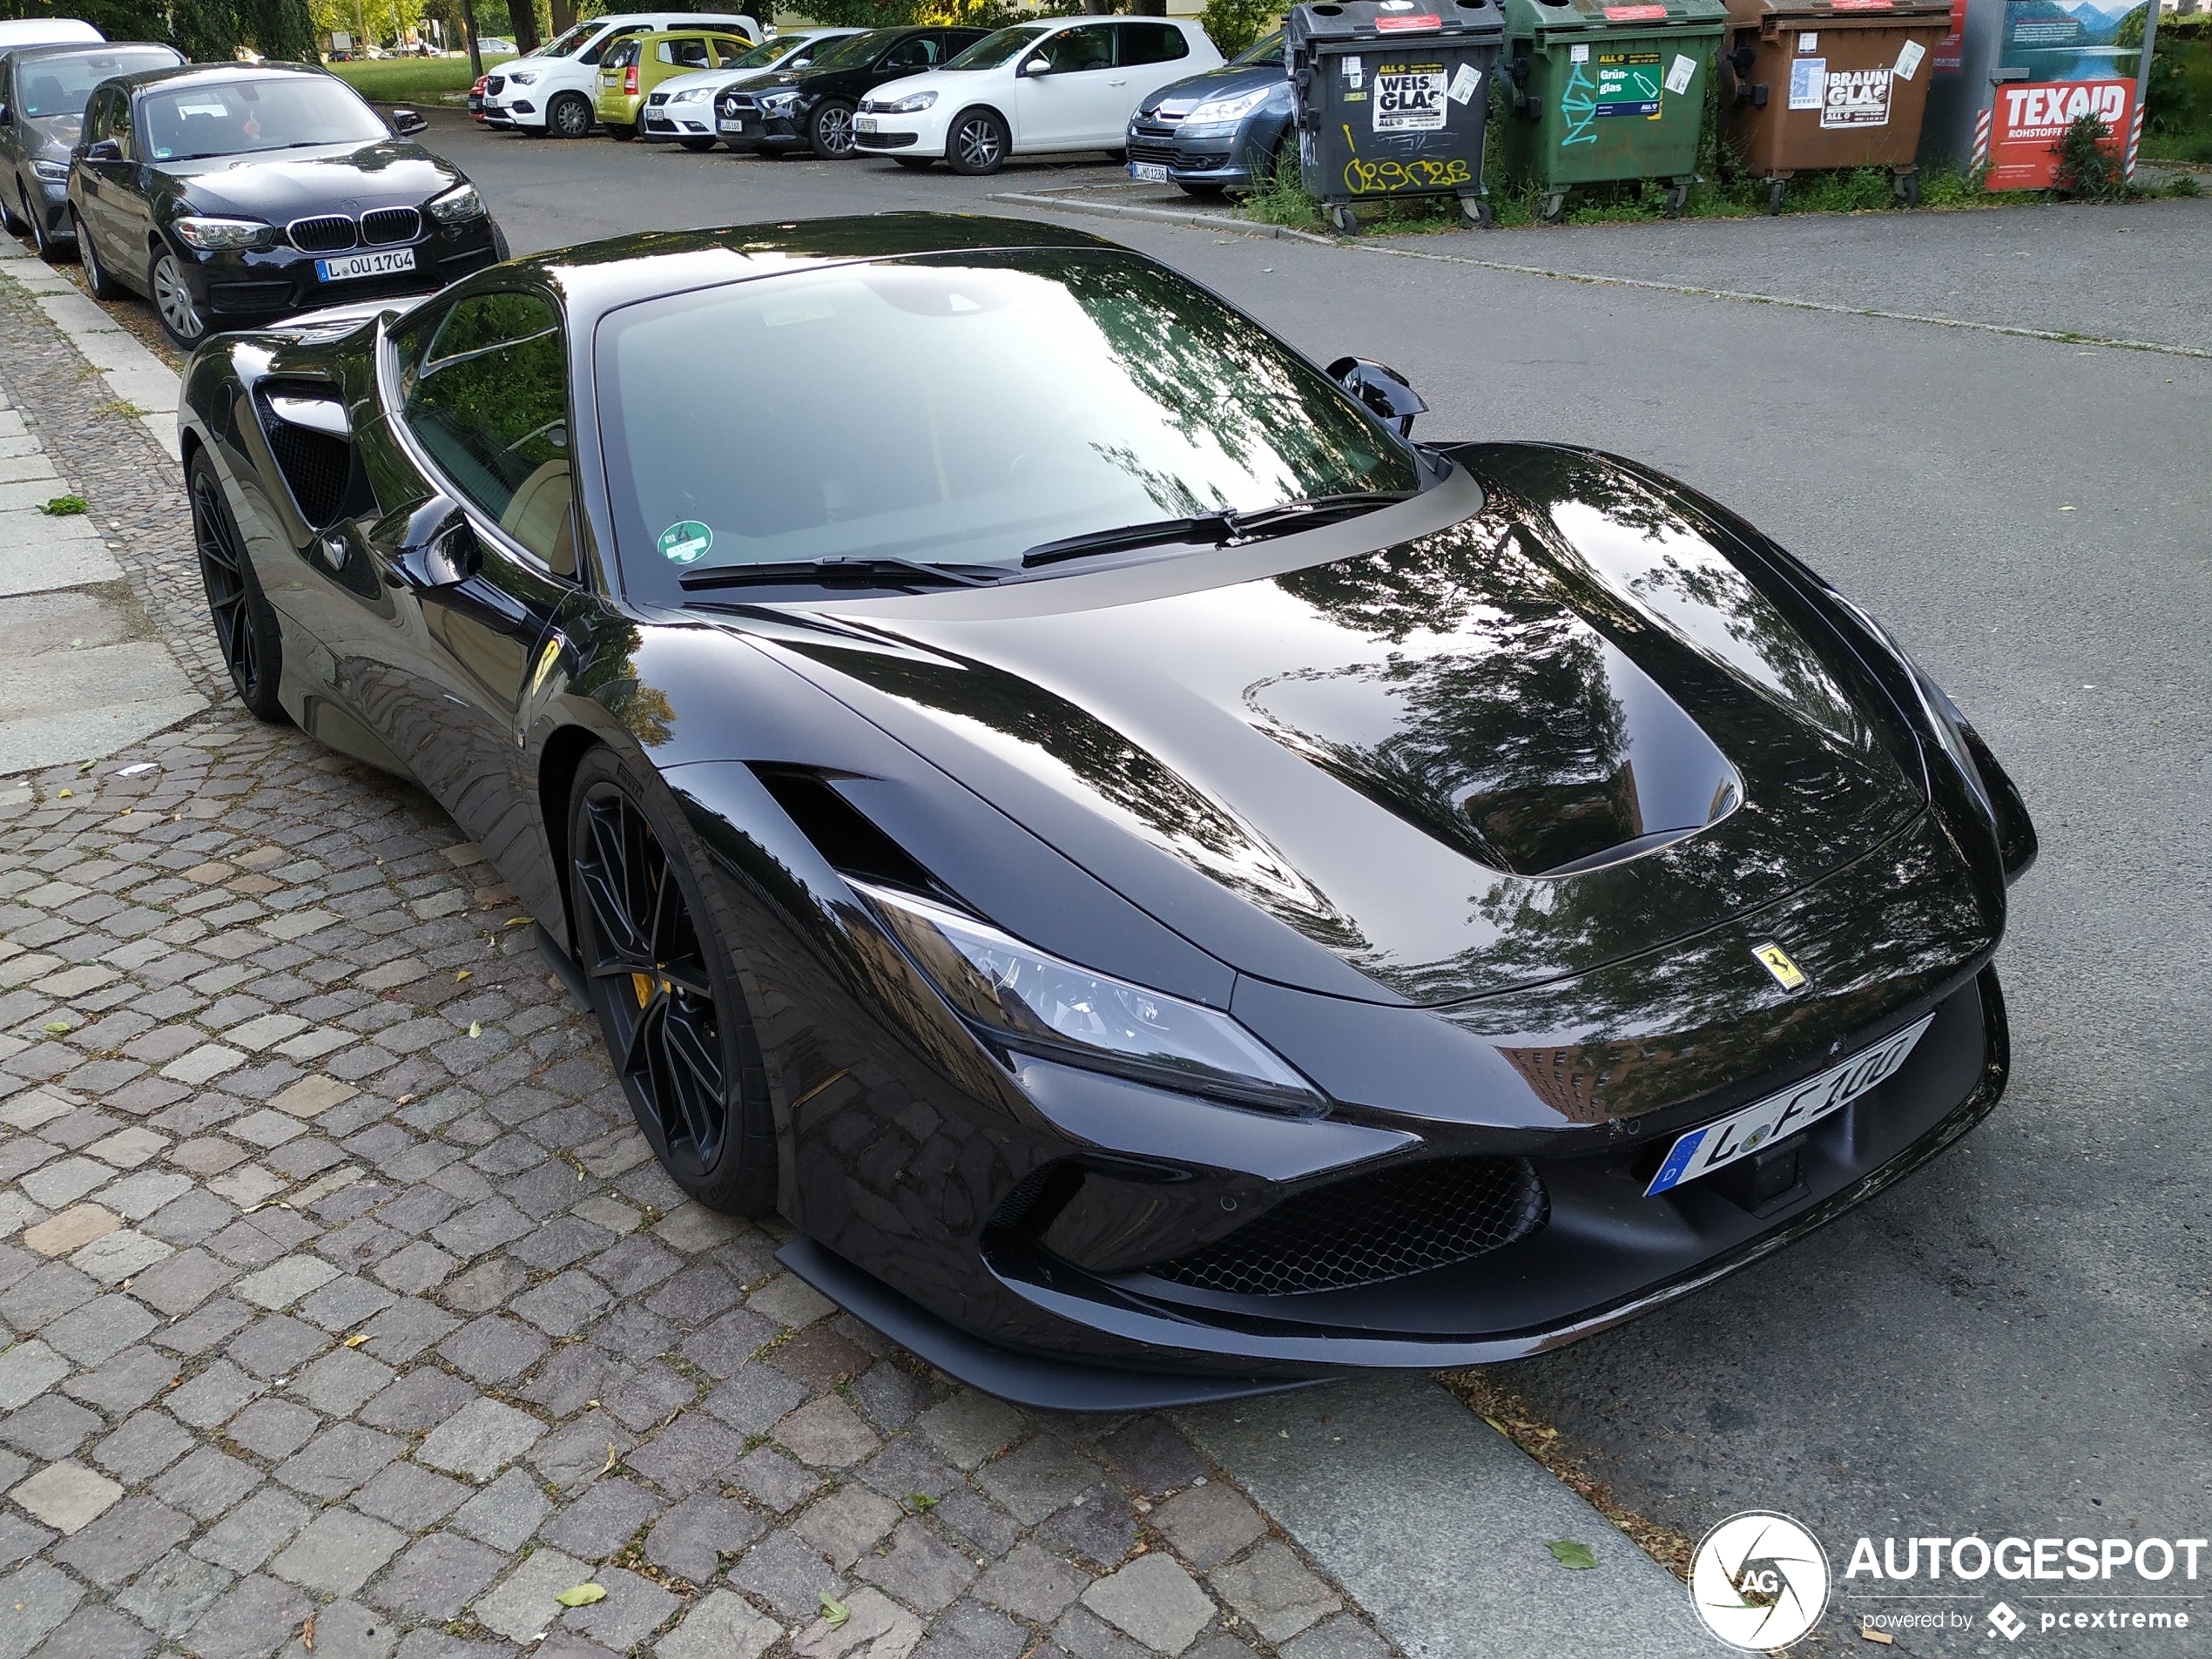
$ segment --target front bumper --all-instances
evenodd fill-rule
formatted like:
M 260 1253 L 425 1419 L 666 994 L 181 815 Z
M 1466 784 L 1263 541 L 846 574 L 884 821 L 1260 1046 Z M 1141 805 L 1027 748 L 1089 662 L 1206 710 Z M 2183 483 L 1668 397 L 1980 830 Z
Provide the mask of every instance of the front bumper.
M 496 98 L 488 93 L 481 117 L 486 125 L 503 128 L 543 126 L 546 122 L 543 104 L 523 92 L 512 92 Z
M 771 114 L 748 99 L 733 105 L 726 98 L 715 101 L 714 135 L 734 149 L 784 150 L 812 145 L 805 125 L 812 106 L 791 105 Z M 733 119 L 742 122 L 742 131 L 734 132 L 723 130 L 722 122 Z
M 414 269 L 371 277 L 324 281 L 316 275 L 316 260 L 331 256 L 290 248 L 190 253 L 180 262 L 197 305 L 215 330 L 261 327 L 299 314 L 359 300 L 415 294 L 438 288 L 500 260 L 500 242 L 493 219 L 484 214 L 453 226 L 430 225 L 409 246 L 416 253 Z
M 914 115 L 894 115 L 865 112 L 856 115 L 854 138 L 856 152 L 866 154 L 944 156 L 947 149 L 946 122 L 933 118 L 934 111 Z M 864 130 L 859 124 L 870 121 L 876 123 L 874 131 Z
M 718 137 L 712 99 L 655 105 L 649 99 L 640 119 L 637 136 L 641 141 L 666 143 L 693 139 L 713 140 Z
M 1213 125 L 1190 133 L 1176 125 L 1140 116 L 1133 119 L 1127 132 L 1126 148 L 1131 167 L 1143 164 L 1164 166 L 1173 183 L 1241 188 L 1253 185 L 1255 170 L 1271 151 L 1271 138 L 1255 115 L 1225 132 Z
M 31 212 L 39 216 L 45 234 L 49 239 L 66 244 L 74 243 L 74 231 L 70 217 L 66 180 L 56 181 L 37 179 L 27 204 Z

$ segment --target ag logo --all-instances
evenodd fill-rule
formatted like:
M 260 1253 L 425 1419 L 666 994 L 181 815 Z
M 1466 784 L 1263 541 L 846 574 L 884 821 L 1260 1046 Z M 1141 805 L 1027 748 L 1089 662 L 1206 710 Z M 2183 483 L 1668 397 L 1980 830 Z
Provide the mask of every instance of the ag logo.
M 1727 1645 L 1750 1651 L 1770 1650 L 1793 1644 L 1812 1629 L 1826 1608 L 1831 1573 L 1825 1554 L 1809 1531 L 1793 1519 L 1775 1513 L 1753 1511 L 1733 1516 L 1712 1528 L 1701 1541 L 1693 1558 L 1689 1584 L 1694 1608 L 1708 1629 Z
M 2027 1622 L 2006 1602 L 2000 1601 L 1986 1615 L 1988 1622 L 1996 1632 L 2003 1635 L 2008 1642 L 2016 1640 L 2027 1627 Z
M 1769 941 L 1752 946 L 1753 954 L 1785 991 L 1794 991 L 1808 984 L 1808 977 L 1778 943 Z

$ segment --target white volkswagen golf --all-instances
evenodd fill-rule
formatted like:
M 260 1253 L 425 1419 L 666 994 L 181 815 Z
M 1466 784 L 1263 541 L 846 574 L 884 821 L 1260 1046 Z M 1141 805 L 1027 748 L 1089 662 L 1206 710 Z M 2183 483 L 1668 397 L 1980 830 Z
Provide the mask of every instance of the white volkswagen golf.
M 972 175 L 995 173 L 1009 155 L 1122 149 L 1130 118 L 1141 101 L 1170 82 L 1220 64 L 1224 59 L 1196 19 L 1086 17 L 1068 22 L 1022 24 L 998 30 L 937 69 L 879 86 L 861 101 L 853 125 L 858 152 L 888 156 L 917 171 L 942 158 L 958 172 Z

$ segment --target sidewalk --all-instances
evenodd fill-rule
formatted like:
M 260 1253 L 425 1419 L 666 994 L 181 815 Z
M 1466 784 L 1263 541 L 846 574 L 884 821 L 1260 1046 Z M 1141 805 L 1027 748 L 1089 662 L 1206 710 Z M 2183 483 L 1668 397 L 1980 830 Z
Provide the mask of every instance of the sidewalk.
M 0 263 L 0 386 L 43 468 L 91 500 L 91 514 L 31 526 L 41 561 L 73 522 L 90 599 L 132 621 L 132 644 L 172 641 L 196 710 L 160 736 L 127 738 L 91 767 L 43 762 L 0 790 L 0 1658 L 287 1656 L 323 1659 L 592 1659 L 633 1651 L 670 1659 L 1382 1659 L 1386 1656 L 1698 1654 L 1680 1585 L 1427 1379 L 1355 1384 L 1170 1420 L 1027 1414 L 949 1384 L 773 1266 L 780 1224 L 733 1222 L 691 1206 L 651 1161 L 603 1061 L 597 1031 L 536 958 L 511 893 L 427 799 L 238 710 L 212 654 L 165 424 L 83 408 L 95 370 L 160 397 L 120 331 L 93 328 L 34 262 Z M 1594 1546 L 1598 1569 L 1567 1571 L 1542 1547 L 1564 1536 Z M 75 356 L 54 321 L 96 340 L 101 360 Z M 589 1581 L 606 1598 L 565 1610 L 553 1597 Z

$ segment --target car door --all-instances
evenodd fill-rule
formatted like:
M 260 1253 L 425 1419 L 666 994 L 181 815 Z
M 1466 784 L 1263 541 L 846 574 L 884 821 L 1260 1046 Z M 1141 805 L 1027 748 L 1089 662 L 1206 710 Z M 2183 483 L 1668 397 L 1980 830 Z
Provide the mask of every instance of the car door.
M 870 76 L 871 86 L 924 72 L 941 60 L 941 48 L 938 40 L 929 34 L 914 34 L 898 40 L 881 56 Z
M 714 67 L 723 67 L 733 63 L 752 49 L 752 45 L 739 37 L 716 37 L 711 43 L 714 54 Z
M 80 212 L 103 266 L 128 280 L 137 274 L 135 262 L 123 263 L 119 254 L 124 221 L 129 215 L 128 198 L 136 168 L 128 153 L 130 99 L 120 89 L 111 89 L 101 96 L 98 118 L 86 122 L 86 148 L 105 142 L 116 142 L 119 150 L 114 158 L 95 160 L 88 155 L 78 159 Z
M 1017 61 L 1014 112 L 1015 147 L 1024 150 L 1069 149 L 1120 143 L 1125 121 L 1116 126 L 1108 112 L 1114 107 L 1118 90 L 1109 84 L 1116 78 L 1114 24 L 1102 21 L 1075 25 L 1048 37 Z M 1042 57 L 1046 72 L 1021 76 L 1020 65 Z M 1110 131 L 1110 140 L 1100 135 Z
M 1113 132 L 1123 136 L 1138 105 L 1153 92 L 1190 72 L 1190 45 L 1183 30 L 1169 21 L 1137 20 L 1117 23 L 1116 85 L 1123 105 Z
M 530 829 L 528 780 L 520 775 L 516 717 L 552 614 L 577 590 L 577 516 L 570 482 L 565 332 L 553 300 L 539 290 L 479 290 L 411 317 L 391 334 L 381 376 L 387 442 L 401 448 L 427 488 L 373 523 L 357 527 L 374 597 L 356 605 L 343 691 L 395 753 L 502 870 L 513 866 Z

